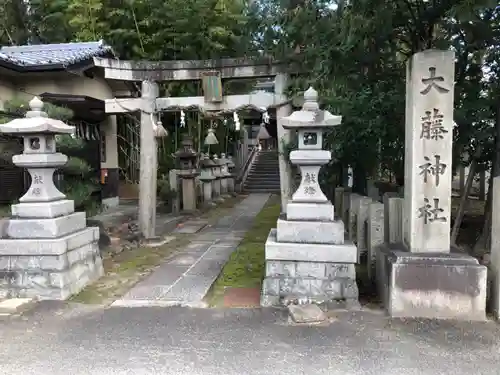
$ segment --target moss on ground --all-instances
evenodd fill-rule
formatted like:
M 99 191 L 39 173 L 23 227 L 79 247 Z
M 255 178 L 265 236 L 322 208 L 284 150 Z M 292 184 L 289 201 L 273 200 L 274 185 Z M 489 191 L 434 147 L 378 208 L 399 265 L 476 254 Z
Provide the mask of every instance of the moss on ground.
M 207 298 L 210 306 L 217 306 L 221 300 L 224 294 L 224 290 L 229 287 L 240 287 L 245 288 L 260 287 L 265 274 L 265 243 L 270 230 L 276 226 L 276 222 L 280 213 L 280 208 L 279 197 L 273 195 L 265 206 L 256 217 L 252 228 L 246 233 L 244 238 L 238 247 L 232 254 L 212 288 Z

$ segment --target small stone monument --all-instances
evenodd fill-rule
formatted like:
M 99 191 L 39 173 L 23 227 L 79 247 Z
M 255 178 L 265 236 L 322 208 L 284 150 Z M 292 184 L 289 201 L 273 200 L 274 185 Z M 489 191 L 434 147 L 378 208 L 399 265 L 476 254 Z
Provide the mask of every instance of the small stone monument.
M 24 140 L 24 153 L 13 157 L 14 164 L 27 169 L 31 177 L 31 184 L 26 194 L 19 199 L 20 203 L 12 205 L 12 215 L 0 240 L 0 289 L 12 297 L 36 297 L 42 299 L 52 299 L 63 300 L 80 291 L 87 285 L 103 275 L 103 268 L 98 246 L 99 227 L 86 227 L 86 213 L 74 211 L 74 201 L 68 199 L 54 186 L 53 175 L 55 170 L 65 165 L 68 159 L 65 155 L 56 152 L 56 134 L 71 134 L 75 130 L 61 121 L 49 118 L 43 110 L 43 103 L 36 97 L 29 102 L 30 109 L 25 118 L 17 119 L 0 126 L 0 133 L 22 136 Z
M 297 131 L 299 140 L 298 149 L 290 153 L 290 161 L 299 167 L 301 172 L 301 184 L 286 207 L 286 213 L 279 218 L 276 229 L 272 229 L 265 245 L 266 261 L 266 276 L 264 280 L 260 304 L 264 306 L 286 304 L 294 300 L 300 303 L 320 303 L 332 301 L 343 301 L 357 305 L 358 291 L 355 276 L 355 264 L 358 260 L 357 249 L 353 243 L 344 241 L 345 231 L 343 220 L 334 217 L 334 207 L 321 190 L 318 179 L 320 168 L 331 160 L 331 151 L 322 150 L 322 136 L 324 129 L 341 124 L 341 116 L 335 116 L 328 112 L 320 110 L 317 101 L 317 92 L 311 87 L 304 94 L 303 110 L 294 112 L 289 116 L 281 119 L 284 128 Z
M 192 138 L 188 136 L 184 136 L 181 144 L 181 148 L 175 153 L 178 163 L 179 170 L 178 174 L 182 181 L 182 199 L 183 211 L 190 212 L 195 211 L 197 202 L 195 178 L 198 177 L 199 173 L 196 168 L 197 153 L 193 149 L 193 143 Z
M 377 258 L 377 267 L 381 270 L 379 284 L 386 287 L 382 294 L 388 313 L 394 317 L 449 318 L 471 320 L 485 320 L 487 269 L 474 258 L 457 251 L 450 246 L 452 157 L 454 100 L 454 53 L 450 51 L 428 50 L 413 55 L 407 66 L 406 120 L 405 139 L 405 176 L 403 222 L 403 243 L 391 245 L 381 249 L 381 253 Z

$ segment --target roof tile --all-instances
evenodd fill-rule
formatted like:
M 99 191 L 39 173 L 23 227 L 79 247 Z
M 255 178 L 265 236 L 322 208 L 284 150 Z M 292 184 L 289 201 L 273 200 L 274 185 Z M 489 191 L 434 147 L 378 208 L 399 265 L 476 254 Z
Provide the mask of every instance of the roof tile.
M 13 64 L 24 67 L 50 65 L 71 65 L 91 58 L 97 56 L 101 56 L 112 52 L 112 48 L 101 41 L 96 42 L 84 42 L 40 45 L 10 46 L 0 48 L 0 59 Z

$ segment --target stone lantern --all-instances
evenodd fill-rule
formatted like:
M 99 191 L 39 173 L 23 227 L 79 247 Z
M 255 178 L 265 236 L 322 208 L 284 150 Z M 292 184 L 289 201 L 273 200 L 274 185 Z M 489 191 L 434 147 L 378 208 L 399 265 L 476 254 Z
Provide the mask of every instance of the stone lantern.
M 298 149 L 290 152 L 290 161 L 299 167 L 301 172 L 301 182 L 291 201 L 287 204 L 286 213 L 277 220 L 277 229 L 272 229 L 265 245 L 266 263 L 266 277 L 263 284 L 261 305 L 274 305 L 285 304 L 295 301 L 302 303 L 320 303 L 338 300 L 348 303 L 357 303 L 358 293 L 355 276 L 355 264 L 358 260 L 356 245 L 344 241 L 344 222 L 335 218 L 333 205 L 322 192 L 318 181 L 320 168 L 329 162 L 331 157 L 330 151 L 322 150 L 323 130 L 339 125 L 341 121 L 341 117 L 319 109 L 316 90 L 309 88 L 304 94 L 304 102 L 302 110 L 295 112 L 281 120 L 284 128 L 298 132 Z
M 228 183 L 228 191 L 231 195 L 235 193 L 235 176 L 234 172 L 235 164 L 233 160 L 231 155 L 227 155 L 227 166 L 229 174 Z
M 221 192 L 224 196 L 229 197 L 229 178 L 232 176 L 229 172 L 228 165 L 229 161 L 226 157 L 226 153 L 221 153 L 221 157 L 219 160 L 221 171 Z
M 88 284 L 103 275 L 103 268 L 98 246 L 99 228 L 86 227 L 86 212 L 74 212 L 74 201 L 68 199 L 54 186 L 53 175 L 56 169 L 65 165 L 68 159 L 66 155 L 56 152 L 56 134 L 73 134 L 74 128 L 59 120 L 49 118 L 43 110 L 43 102 L 36 97 L 29 102 L 30 109 L 24 118 L 14 120 L 6 124 L 0 125 L 0 133 L 22 136 L 25 144 L 23 154 L 13 156 L 13 164 L 27 169 L 31 176 L 31 184 L 26 194 L 19 199 L 20 203 L 12 205 L 12 215 L 6 226 L 6 233 L 0 233 L 0 274 L 4 279 L 0 284 L 1 294 L 16 297 L 36 297 L 40 299 L 55 299 L 62 300 L 78 292 Z
M 198 155 L 193 149 L 193 143 L 192 138 L 188 136 L 185 136 L 181 144 L 181 148 L 175 154 L 179 169 L 178 175 L 182 180 L 182 193 L 183 211 L 192 211 L 196 210 L 196 190 L 195 179 L 199 174 L 196 168 L 196 166 Z
M 222 202 L 224 201 L 224 198 L 221 196 L 225 193 L 223 193 L 223 182 L 224 176 L 222 172 L 222 165 L 221 161 L 216 154 L 213 155 L 213 160 L 214 166 L 213 173 L 215 178 L 214 183 L 214 196 L 217 201 Z
M 207 155 L 203 154 L 200 157 L 200 166 L 201 172 L 199 178 L 202 183 L 203 195 L 203 200 L 206 205 L 215 205 L 212 201 L 212 183 L 215 178 L 213 174 L 213 168 L 215 164 Z

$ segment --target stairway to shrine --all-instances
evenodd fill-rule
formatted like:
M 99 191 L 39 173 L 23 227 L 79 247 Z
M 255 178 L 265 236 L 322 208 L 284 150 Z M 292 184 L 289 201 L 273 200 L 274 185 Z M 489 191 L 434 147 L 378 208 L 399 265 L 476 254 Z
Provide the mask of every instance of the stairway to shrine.
M 253 164 L 252 165 L 244 185 L 244 192 L 253 193 L 280 193 L 280 178 L 279 173 L 278 150 L 263 150 L 259 151 Z

